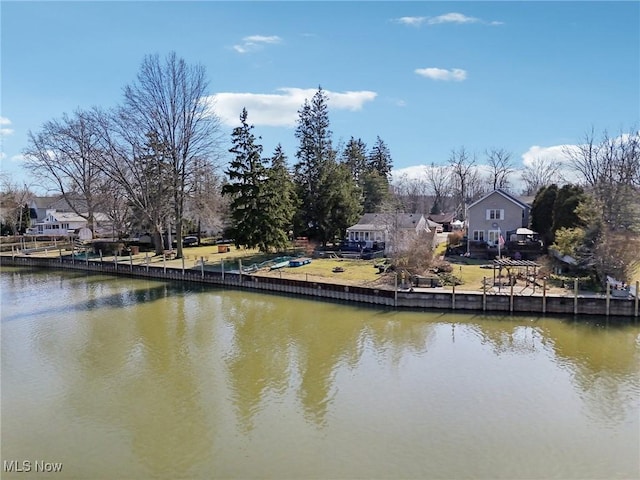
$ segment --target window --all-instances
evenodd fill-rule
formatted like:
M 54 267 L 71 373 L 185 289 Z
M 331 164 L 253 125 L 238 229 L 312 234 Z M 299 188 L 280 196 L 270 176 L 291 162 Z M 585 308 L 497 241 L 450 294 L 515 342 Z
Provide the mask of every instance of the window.
M 484 231 L 480 231 L 476 230 L 473 233 L 473 240 L 476 241 L 484 241 Z
M 504 210 L 502 209 L 487 209 L 486 212 L 486 220 L 503 220 L 504 218 Z

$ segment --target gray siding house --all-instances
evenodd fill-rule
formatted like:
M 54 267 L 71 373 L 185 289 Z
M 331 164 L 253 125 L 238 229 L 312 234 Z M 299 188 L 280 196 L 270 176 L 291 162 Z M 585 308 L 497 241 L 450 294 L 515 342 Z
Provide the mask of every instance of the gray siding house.
M 501 234 L 504 241 L 508 241 L 508 232 L 514 232 L 519 228 L 528 227 L 530 206 L 502 189 L 496 189 L 470 205 L 467 211 L 468 235 L 469 241 L 485 241 L 490 247 L 498 244 Z

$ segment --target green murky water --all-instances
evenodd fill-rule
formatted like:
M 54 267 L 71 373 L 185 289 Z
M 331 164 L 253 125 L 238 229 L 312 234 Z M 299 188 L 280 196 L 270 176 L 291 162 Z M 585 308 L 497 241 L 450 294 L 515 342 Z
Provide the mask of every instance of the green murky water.
M 45 463 L 62 462 L 62 472 L 46 477 L 91 479 L 328 478 L 451 479 L 640 478 L 640 329 L 637 324 L 600 324 L 550 318 L 493 316 L 387 311 L 301 299 L 66 272 L 38 272 L 4 268 L 1 276 L 2 478 L 42 478 Z

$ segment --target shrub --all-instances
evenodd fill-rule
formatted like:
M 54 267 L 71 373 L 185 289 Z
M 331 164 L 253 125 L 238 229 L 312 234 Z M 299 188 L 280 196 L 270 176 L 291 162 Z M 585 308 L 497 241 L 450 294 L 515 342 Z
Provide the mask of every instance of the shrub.
M 464 235 L 462 231 L 456 231 L 449 233 L 447 240 L 448 247 L 455 247 L 461 245 Z

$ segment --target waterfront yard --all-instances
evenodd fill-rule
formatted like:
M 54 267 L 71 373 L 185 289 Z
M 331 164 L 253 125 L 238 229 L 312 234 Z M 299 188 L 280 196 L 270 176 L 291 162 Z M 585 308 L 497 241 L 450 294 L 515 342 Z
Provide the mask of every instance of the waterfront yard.
M 382 263 L 383 259 L 365 260 L 330 258 L 319 258 L 306 265 L 298 267 L 285 267 L 271 271 L 267 265 L 252 273 L 254 275 L 333 283 L 345 285 L 379 286 L 392 288 L 394 283 L 393 273 L 381 274 L 375 265 Z M 197 247 L 188 247 L 184 249 L 184 269 L 199 268 L 202 259 L 206 270 L 220 271 L 223 261 L 226 271 L 237 271 L 241 260 L 244 268 L 261 264 L 288 253 L 269 254 L 262 253 L 255 249 L 246 249 L 228 245 L 228 251 L 220 252 L 217 245 L 205 245 Z M 483 278 L 492 279 L 493 275 L 489 260 L 481 260 L 454 257 L 445 259 L 454 267 L 451 273 L 463 283 L 455 287 L 460 291 L 482 291 Z M 118 263 L 123 264 L 145 265 L 148 259 L 150 267 L 183 268 L 183 259 L 173 259 L 164 261 L 162 256 L 155 256 L 151 253 L 139 253 L 130 257 L 126 255 L 118 257 Z M 547 294 L 573 294 L 569 290 L 547 283 Z M 46 251 L 34 252 L 32 256 L 55 257 L 60 256 L 60 251 L 54 247 Z M 521 280 L 514 289 L 515 294 L 530 294 L 529 289 L 525 290 Z M 104 255 L 103 260 L 109 262 L 115 261 L 112 255 Z M 640 279 L 640 266 L 636 270 L 633 282 Z M 62 255 L 71 255 L 71 251 L 63 250 Z M 452 290 L 453 286 L 444 286 L 442 290 Z M 98 260 L 98 257 L 91 257 L 91 261 Z M 287 255 L 296 255 L 294 251 Z

